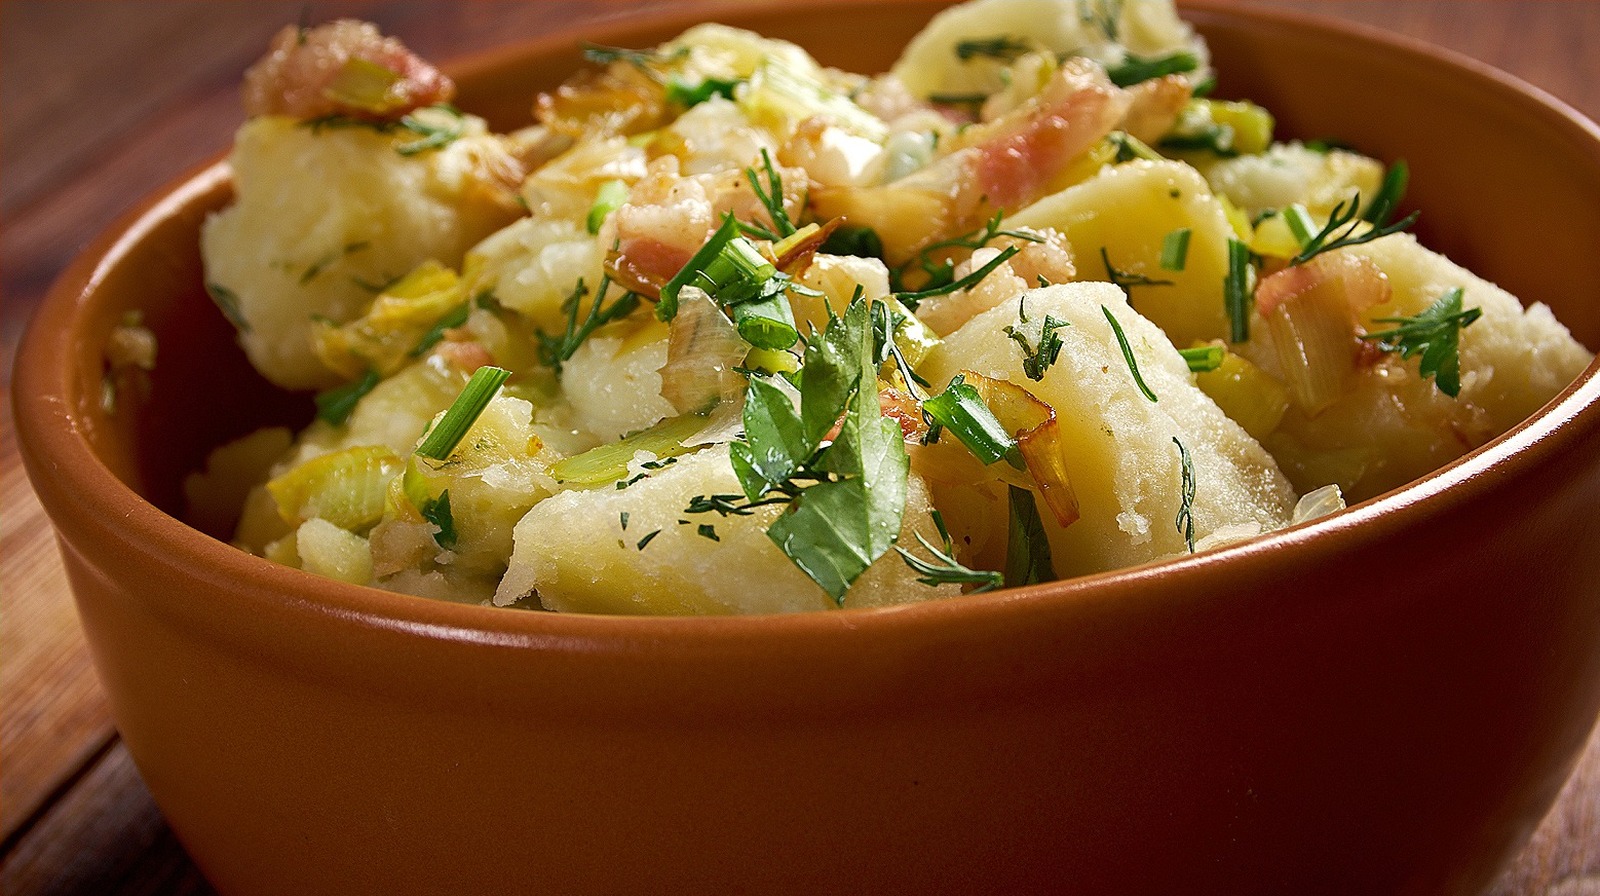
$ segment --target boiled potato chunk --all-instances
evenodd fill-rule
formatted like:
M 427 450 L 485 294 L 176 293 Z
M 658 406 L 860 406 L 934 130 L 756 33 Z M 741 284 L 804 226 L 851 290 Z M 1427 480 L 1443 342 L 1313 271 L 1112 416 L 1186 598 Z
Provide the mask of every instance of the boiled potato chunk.
M 1290 520 L 1297 496 L 1268 454 L 1194 385 L 1186 363 L 1159 328 L 1132 311 L 1119 287 L 1103 283 L 1074 283 L 1032 290 L 1023 294 L 1028 322 L 1019 319 L 1020 301 L 1009 301 L 972 319 L 935 349 L 921 373 L 939 386 L 964 369 L 1021 385 L 1054 409 L 1060 426 L 1065 463 L 1080 505 L 1081 518 L 1062 529 L 1048 513 L 1042 515 L 1050 539 L 1056 575 L 1063 578 L 1134 565 L 1188 551 L 1185 536 L 1176 523 L 1183 504 L 1181 443 L 1191 459 L 1195 485 L 1191 507 L 1196 541 L 1221 531 L 1251 533 L 1280 528 Z M 1046 315 L 1069 324 L 1056 331 L 1064 344 L 1057 360 L 1037 383 L 1024 376 L 1022 350 L 1004 329 L 1014 326 L 1034 343 Z M 1140 393 L 1106 316 L 1107 310 L 1120 322 L 1143 378 L 1158 399 L 1154 402 Z M 958 517 L 962 508 L 944 507 L 945 514 Z
M 962 60 L 956 50 L 963 41 L 1010 38 L 1059 55 L 1084 55 L 1109 65 L 1120 63 L 1128 53 L 1151 59 L 1182 51 L 1196 53 L 1203 69 L 1207 58 L 1205 45 L 1178 16 L 1172 4 L 1147 0 L 975 0 L 949 8 L 936 16 L 908 44 L 891 70 L 915 95 L 993 93 L 1005 86 L 1005 61 L 981 56 Z
M 360 316 L 378 288 L 430 258 L 454 267 L 468 247 L 512 219 L 493 160 L 504 161 L 504 152 L 479 119 L 463 118 L 464 136 L 439 150 L 402 155 L 396 147 L 416 138 L 408 132 L 382 133 L 366 127 L 314 127 L 293 119 L 263 115 L 240 128 L 232 156 L 236 202 L 207 220 L 201 236 L 207 283 L 235 301 L 242 344 L 255 367 L 280 387 L 307 388 L 330 385 L 335 379 L 314 354 L 309 331 L 315 316 L 341 323 Z
M 503 606 L 535 592 L 546 609 L 575 612 L 680 615 L 783 613 L 837 608 L 831 597 L 797 568 L 766 535 L 766 530 L 783 510 L 778 506 L 761 507 L 747 517 L 683 512 L 696 495 L 733 494 L 741 491 L 724 445 L 681 458 L 622 490 L 611 487 L 559 493 L 535 506 L 516 526 L 514 555 L 494 601 Z M 855 583 L 844 599 L 846 608 L 878 606 L 960 594 L 955 586 L 932 587 L 916 582 L 916 574 L 892 551 L 877 560 Z M 913 531 L 937 544 L 926 487 L 917 476 L 911 476 L 900 544 L 917 549 Z M 714 526 L 717 542 L 699 533 L 702 523 Z
M 583 224 L 559 218 L 533 217 L 520 219 L 489 236 L 467 252 L 463 271 L 469 297 L 489 293 L 505 307 L 525 315 L 536 327 L 554 333 L 562 332 L 567 318 L 562 304 L 571 296 L 580 280 L 592 291 L 601 287 L 604 252 Z M 608 303 L 620 296 L 623 290 L 613 288 L 607 299 Z
M 661 394 L 662 380 L 659 370 L 667 360 L 667 328 L 647 315 L 638 315 L 639 320 L 627 320 L 593 335 L 580 346 L 564 367 L 563 388 L 579 426 L 602 442 L 613 442 L 627 434 L 647 427 L 678 412 Z
M 1397 234 L 1344 250 L 1371 259 L 1388 276 L 1392 300 L 1363 312 L 1363 325 L 1370 333 L 1393 326 L 1376 319 L 1416 315 L 1451 288 L 1463 288 L 1463 309 L 1479 308 L 1483 316 L 1460 332 L 1460 394 L 1452 399 L 1419 373 L 1417 360 L 1388 355 L 1376 363 L 1359 369 L 1351 388 L 1316 417 L 1291 407 L 1276 431 L 1262 439 L 1296 487 L 1306 489 L 1329 482 L 1338 483 L 1352 502 L 1367 499 L 1406 483 L 1479 446 L 1526 418 L 1575 378 L 1594 358 L 1541 303 L 1524 309 L 1516 297 L 1417 243 L 1410 234 Z M 1267 327 L 1255 326 L 1250 341 L 1234 348 L 1269 373 L 1277 374 L 1280 365 Z
M 1301 204 L 1320 219 L 1328 217 L 1336 206 L 1359 194 L 1363 208 L 1375 196 L 1380 187 L 1384 172 L 1383 165 L 1374 159 L 1343 150 L 1317 151 L 1296 142 L 1272 145 L 1265 153 L 1223 159 L 1204 167 L 1206 178 L 1216 192 L 1227 197 L 1253 219 L 1268 210 L 1280 209 L 1295 203 Z
M 1093 178 L 1033 203 L 1005 220 L 1009 227 L 1053 228 L 1064 236 L 1072 249 L 1079 276 L 1086 279 L 1110 279 L 1101 252 L 1120 273 L 1167 281 L 1172 285 L 1134 285 L 1132 303 L 1141 315 L 1158 324 L 1177 345 L 1224 337 L 1229 331 L 1222 290 L 1227 270 L 1227 242 L 1235 233 L 1223 208 L 1203 178 L 1193 169 L 1180 163 L 1139 160 L 1107 168 Z M 1169 270 L 1160 266 L 1163 244 L 1168 234 L 1185 227 L 1191 231 L 1183 270 Z

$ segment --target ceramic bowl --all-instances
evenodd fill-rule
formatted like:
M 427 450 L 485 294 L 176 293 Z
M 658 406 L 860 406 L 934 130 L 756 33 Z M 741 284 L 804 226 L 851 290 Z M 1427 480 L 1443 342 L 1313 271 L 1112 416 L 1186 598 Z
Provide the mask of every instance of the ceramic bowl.
M 175 187 L 100 241 L 62 277 L 29 330 L 15 377 L 15 404 L 27 470 L 55 525 L 91 647 L 128 749 L 178 837 L 222 894 L 753 892 L 1418 893 L 1474 891 L 1522 844 L 1556 794 L 1600 707 L 1600 380 L 1594 366 L 1525 424 L 1431 476 L 1327 520 L 1193 558 L 1084 579 L 896 609 L 757 618 L 597 618 L 450 605 L 321 580 L 237 551 L 178 522 L 178 482 L 215 444 L 265 423 L 308 418 L 306 399 L 277 395 L 249 370 L 202 291 L 196 234 L 203 216 L 229 202 L 228 170 L 218 165 Z M 1599 347 L 1600 130 L 1547 96 L 1473 62 L 1380 34 L 1283 15 L 1198 5 L 1186 11 L 1214 48 L 1224 96 L 1251 96 L 1279 114 L 1280 134 L 1339 137 L 1380 156 L 1408 158 L 1425 240 L 1525 298 L 1550 303 L 1583 343 Z M 723 6 L 719 18 L 800 42 L 829 64 L 875 72 L 932 11 L 926 5 L 855 2 L 776 12 Z M 507 127 L 524 119 L 530 95 L 578 66 L 577 36 L 565 33 L 458 65 L 462 104 Z M 111 326 L 139 309 L 162 346 L 148 395 L 101 408 L 102 349 Z M 701 17 L 693 10 L 603 27 L 580 36 L 615 46 L 652 45 Z

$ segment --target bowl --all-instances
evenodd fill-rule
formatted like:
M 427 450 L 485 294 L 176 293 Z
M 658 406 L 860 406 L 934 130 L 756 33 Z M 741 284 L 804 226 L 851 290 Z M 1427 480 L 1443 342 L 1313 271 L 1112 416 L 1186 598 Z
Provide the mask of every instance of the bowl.
M 243 553 L 178 522 L 179 482 L 215 445 L 266 423 L 308 419 L 309 401 L 275 392 L 251 371 L 203 293 L 196 234 L 205 215 L 230 201 L 229 171 L 217 164 L 170 189 L 103 237 L 63 275 L 32 323 L 18 357 L 14 399 L 26 469 L 54 524 L 91 649 L 128 749 L 176 834 L 220 893 L 749 892 L 1434 893 L 1475 891 L 1525 840 L 1559 790 L 1600 704 L 1600 375 L 1592 367 L 1530 420 L 1434 474 L 1328 519 L 1190 558 L 1066 582 L 889 609 L 753 618 L 618 618 L 532 613 L 434 602 L 315 578 Z M 1600 129 L 1542 93 L 1472 61 L 1390 36 L 1302 17 L 1200 4 L 1186 9 L 1217 57 L 1223 96 L 1251 96 L 1279 114 L 1281 134 L 1340 137 L 1373 154 L 1410 160 L 1425 241 L 1525 298 L 1547 301 L 1583 343 L 1600 346 L 1600 254 Z M 692 8 L 501 49 L 456 66 L 463 106 L 506 128 L 524 119 L 532 90 L 555 84 L 579 63 L 578 38 L 628 47 L 652 44 L 703 18 Z M 780 11 L 718 6 L 716 18 L 802 43 L 828 64 L 875 72 L 933 11 L 928 4 L 826 3 Z M 162 347 L 147 392 L 102 406 L 103 346 L 112 327 L 137 309 Z

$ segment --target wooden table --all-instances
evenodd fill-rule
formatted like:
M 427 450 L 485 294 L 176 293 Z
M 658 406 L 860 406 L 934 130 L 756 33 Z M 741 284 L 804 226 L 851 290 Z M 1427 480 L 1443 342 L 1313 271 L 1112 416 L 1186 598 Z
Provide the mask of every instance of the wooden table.
M 225 148 L 238 121 L 238 77 L 276 29 L 301 17 L 313 22 L 350 15 L 371 19 L 434 60 L 581 20 L 608 18 L 663 4 L 650 2 L 452 3 L 445 0 L 329 0 L 220 3 L 185 0 L 108 3 L 8 0 L 0 5 L 0 146 L 4 356 L 0 368 L 8 409 L 12 361 L 21 327 L 55 275 L 88 239 L 141 197 Z M 82 638 L 48 525 L 21 471 L 9 409 L 0 419 L 0 655 L 0 750 L 0 891 L 10 895 L 211 893 L 161 819 L 116 733 Z M 1600 119 L 1600 84 L 1594 77 L 1600 40 L 1600 0 L 1516 3 L 1497 0 L 1375 2 L 1244 0 L 1255 5 L 1303 8 L 1373 24 L 1449 47 L 1513 72 Z M 1533 840 L 1490 890 L 1495 895 L 1600 896 L 1600 740 L 1598 735 Z

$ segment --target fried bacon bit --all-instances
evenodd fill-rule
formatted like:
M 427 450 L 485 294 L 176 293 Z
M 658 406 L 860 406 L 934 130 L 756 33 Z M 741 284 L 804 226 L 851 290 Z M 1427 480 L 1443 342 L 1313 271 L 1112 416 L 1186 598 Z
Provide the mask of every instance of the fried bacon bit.
M 928 425 L 922 413 L 920 404 L 916 398 L 897 388 L 890 387 L 880 390 L 878 395 L 880 408 L 883 415 L 896 421 L 900 426 L 904 439 L 908 441 L 919 441 L 927 433 Z
M 480 368 L 494 363 L 494 357 L 484 346 L 477 342 L 453 338 L 448 338 L 436 347 L 435 353 L 463 372 L 470 374 L 475 372 Z M 447 336 L 454 336 L 458 331 L 451 331 Z
M 394 38 L 384 37 L 372 23 L 343 19 L 308 29 L 288 25 L 272 39 L 268 53 L 246 72 L 243 93 L 245 111 L 249 116 L 282 115 L 307 120 L 339 115 L 371 121 L 394 120 L 418 108 L 450 100 L 456 91 L 453 82 Z
M 1185 74 L 1174 74 L 1142 82 L 1127 89 L 1131 102 L 1120 124 L 1120 129 L 1143 142 L 1153 145 L 1172 130 L 1193 95 L 1193 85 Z

